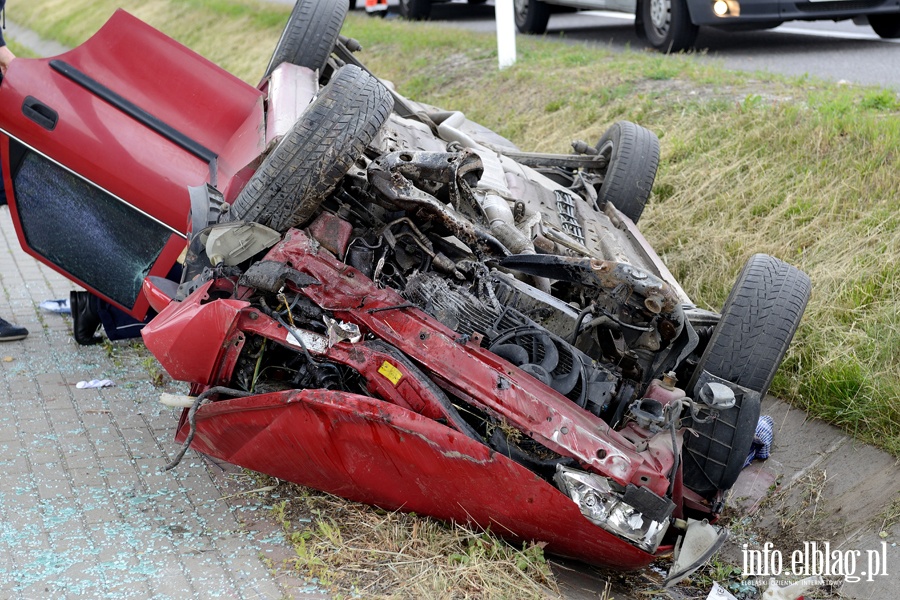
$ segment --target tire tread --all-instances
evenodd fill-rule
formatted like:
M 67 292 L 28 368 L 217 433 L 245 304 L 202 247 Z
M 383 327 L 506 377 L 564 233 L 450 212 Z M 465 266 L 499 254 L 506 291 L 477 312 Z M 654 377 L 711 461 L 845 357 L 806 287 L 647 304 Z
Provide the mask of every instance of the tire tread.
M 659 165 L 660 149 L 657 136 L 648 129 L 628 121 L 620 121 L 613 124 L 603 135 L 597 145 L 598 149 L 610 142 L 613 146 L 609 164 L 603 181 L 598 192 L 598 201 L 602 203 L 611 202 L 621 212 L 637 223 L 649 198 Z
M 309 68 L 314 71 L 322 69 L 334 47 L 348 10 L 348 3 L 334 0 L 297 0 L 264 75 L 267 78 L 277 66 L 285 62 Z
M 389 91 L 373 76 L 355 66 L 349 65 L 341 68 L 279 144 L 269 155 L 236 199 L 228 213 L 228 219 L 258 222 L 281 232 L 306 222 L 372 141 L 392 109 L 393 101 Z
M 716 328 L 687 388 L 696 395 L 696 381 L 703 369 L 721 378 L 757 392 L 764 398 L 797 329 L 811 292 L 810 280 L 805 273 L 771 256 L 757 254 L 752 257 L 744 267 L 723 308 L 721 320 Z M 707 423 L 694 423 L 691 429 L 698 434 L 685 437 L 683 475 L 686 486 L 703 495 L 710 495 L 719 490 L 727 490 L 733 485 L 750 450 L 760 412 L 759 401 L 754 398 L 751 403 L 745 395 L 732 409 L 721 411 L 714 421 Z

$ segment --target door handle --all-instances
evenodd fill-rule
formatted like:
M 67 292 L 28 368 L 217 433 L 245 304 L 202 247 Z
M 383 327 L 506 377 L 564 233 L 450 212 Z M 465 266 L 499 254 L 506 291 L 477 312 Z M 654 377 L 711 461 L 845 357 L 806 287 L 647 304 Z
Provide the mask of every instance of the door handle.
M 24 116 L 51 132 L 55 127 L 58 121 L 58 113 L 47 105 L 32 96 L 28 96 L 23 103 L 22 110 Z

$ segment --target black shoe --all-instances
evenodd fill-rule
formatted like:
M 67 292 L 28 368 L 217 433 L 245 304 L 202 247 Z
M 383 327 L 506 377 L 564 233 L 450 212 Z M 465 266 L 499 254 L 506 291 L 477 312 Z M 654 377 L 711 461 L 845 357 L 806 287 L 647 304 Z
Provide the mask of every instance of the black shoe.
M 97 334 L 97 330 L 101 323 L 99 316 L 94 306 L 93 299 L 90 293 L 72 291 L 70 294 L 70 305 L 73 322 L 73 336 L 76 342 L 81 345 L 93 345 L 102 341 L 102 337 Z
M 0 319 L 0 342 L 4 342 L 21 340 L 27 337 L 28 331 L 26 328 L 14 325 L 1 318 Z

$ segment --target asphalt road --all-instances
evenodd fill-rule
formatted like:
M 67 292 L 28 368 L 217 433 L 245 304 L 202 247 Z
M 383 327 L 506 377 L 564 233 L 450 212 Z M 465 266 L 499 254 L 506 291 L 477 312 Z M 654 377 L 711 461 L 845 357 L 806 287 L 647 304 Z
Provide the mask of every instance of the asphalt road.
M 900 90 L 900 40 L 882 40 L 867 26 L 858 26 L 848 21 L 838 22 L 821 21 L 817 22 L 789 22 L 773 30 L 750 32 L 724 32 L 709 28 L 701 28 L 698 40 L 697 60 L 715 61 L 730 69 L 748 71 L 765 71 L 794 76 L 808 75 L 834 81 L 843 81 L 867 85 L 877 85 Z M 551 17 L 547 36 L 591 43 L 616 49 L 643 48 L 647 46 L 635 35 L 632 16 L 613 13 L 584 12 L 575 14 L 558 14 Z M 476 31 L 494 31 L 494 10 L 492 2 L 481 6 L 472 6 L 458 0 L 449 4 L 435 4 L 432 9 L 432 20 Z

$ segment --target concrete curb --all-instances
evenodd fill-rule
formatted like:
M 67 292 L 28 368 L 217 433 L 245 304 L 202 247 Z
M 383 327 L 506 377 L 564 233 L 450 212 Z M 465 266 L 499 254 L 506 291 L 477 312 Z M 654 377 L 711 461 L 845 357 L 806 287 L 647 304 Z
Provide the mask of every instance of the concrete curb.
M 775 422 L 775 450 L 766 468 L 774 472 L 777 490 L 754 516 L 758 531 L 782 535 L 772 541 L 784 557 L 785 569 L 790 568 L 790 556 L 799 549 L 800 564 L 809 566 L 804 543 L 809 542 L 809 550 L 823 550 L 827 541 L 832 553 L 840 553 L 846 570 L 851 553 L 856 563 L 852 576 L 861 576 L 860 582 L 846 581 L 836 588 L 843 597 L 871 600 L 893 600 L 897 598 L 897 584 L 900 567 L 900 524 L 896 523 L 883 528 L 885 513 L 893 503 L 900 501 L 900 468 L 896 457 L 851 438 L 836 428 L 807 416 L 805 412 L 776 399 L 770 398 L 764 403 L 763 412 L 772 416 Z M 867 560 L 872 553 L 879 554 L 883 575 L 870 576 Z M 757 549 L 770 540 L 760 538 L 755 545 Z
M 19 25 L 12 21 L 7 20 L 5 38 L 13 40 L 17 43 L 29 49 L 36 54 L 43 57 L 54 56 L 66 52 L 69 48 L 55 41 L 42 38 L 35 32 Z

